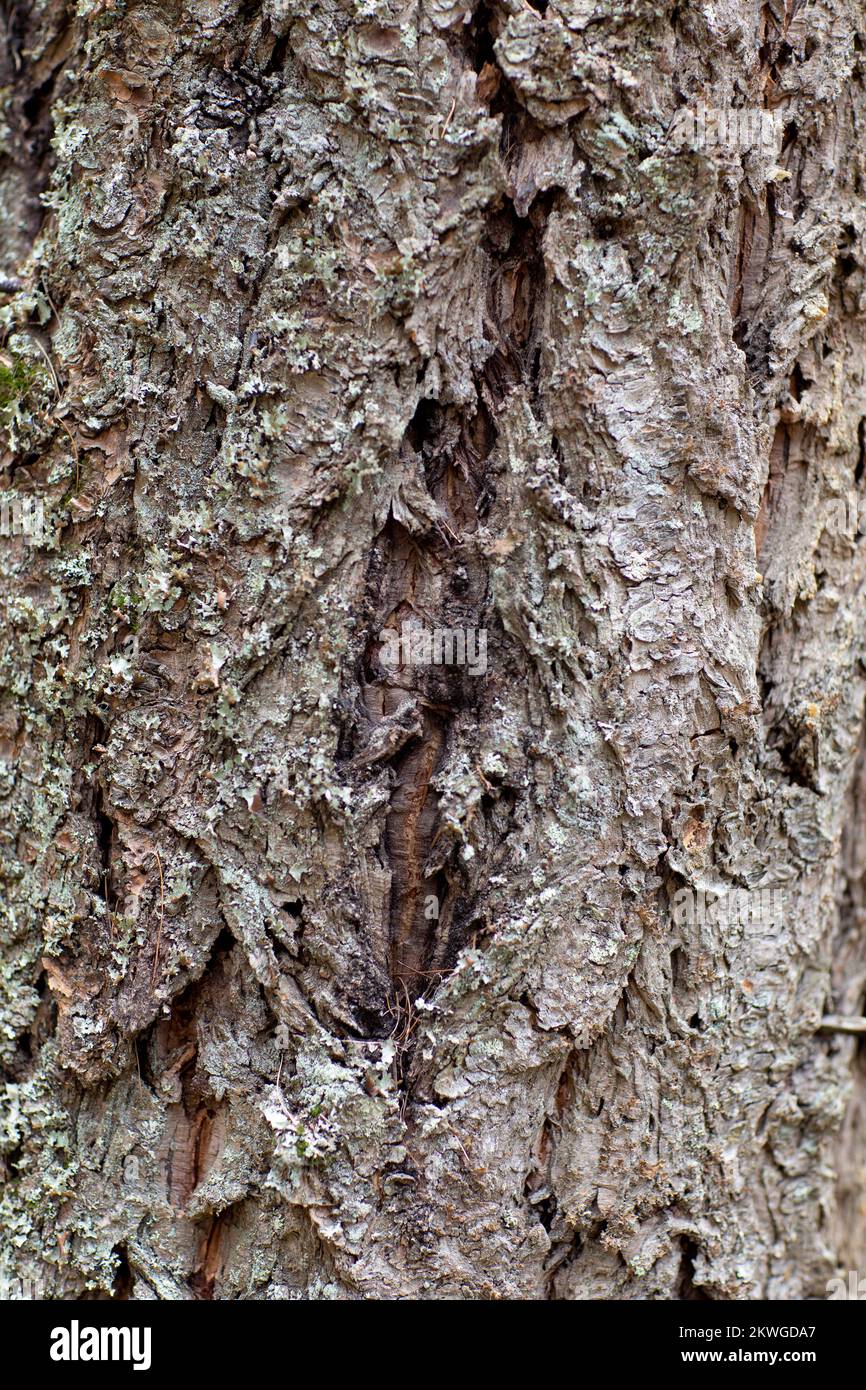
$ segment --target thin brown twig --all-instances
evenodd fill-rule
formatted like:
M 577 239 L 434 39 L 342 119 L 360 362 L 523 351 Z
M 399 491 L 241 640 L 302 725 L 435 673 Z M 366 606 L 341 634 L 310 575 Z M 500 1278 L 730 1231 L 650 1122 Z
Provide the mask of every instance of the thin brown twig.
M 455 93 L 450 110 L 440 133 L 439 138 L 440 140 L 444 138 L 453 116 L 456 106 L 457 97 Z

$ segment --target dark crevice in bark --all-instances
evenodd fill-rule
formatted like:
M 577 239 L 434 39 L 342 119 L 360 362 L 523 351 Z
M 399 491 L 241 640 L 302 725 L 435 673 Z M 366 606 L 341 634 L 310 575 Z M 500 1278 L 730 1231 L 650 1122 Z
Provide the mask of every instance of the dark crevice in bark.
M 216 1285 L 222 1268 L 224 1255 L 223 1246 L 223 1239 L 231 1219 L 231 1208 L 227 1208 L 209 1220 L 205 1225 L 202 1235 L 200 1246 L 199 1266 L 189 1281 L 190 1288 L 198 1300 L 211 1301 L 215 1298 Z
M 483 1 L 474 11 L 464 34 L 460 36 L 460 44 L 474 71 L 480 75 L 485 69 L 494 69 L 498 72 L 494 47 L 496 16 L 490 6 Z
M 138 1078 L 141 1085 L 152 1089 L 154 1079 L 149 1060 L 149 1043 L 152 1032 L 152 1027 L 136 1039 L 134 1045 Z
M 289 50 L 290 33 L 287 32 L 281 36 L 273 36 L 273 47 L 265 65 L 262 70 L 264 76 L 280 75 L 284 70 Z
M 174 1043 L 168 1046 L 167 1041 L 176 1020 L 184 1020 L 183 1026 L 188 1033 L 194 1026 L 196 1013 L 202 993 L 209 981 L 213 971 L 218 970 L 237 944 L 229 929 L 223 925 L 211 944 L 208 957 L 200 973 L 172 1003 L 172 1015 L 167 1019 L 159 1015 L 135 1040 L 136 1063 L 138 1076 L 142 1084 L 153 1087 L 158 1084 L 167 1048 L 177 1054 L 179 1045 Z
M 821 493 L 817 459 L 822 447 L 820 433 L 809 419 L 807 396 L 815 384 L 821 363 L 810 356 L 793 364 L 788 381 L 789 403 L 807 404 L 804 419 L 792 419 L 785 412 L 777 424 L 769 461 L 768 478 L 756 521 L 755 538 L 758 566 L 763 579 L 763 613 L 765 628 L 757 663 L 757 677 L 762 696 L 765 747 L 779 771 L 793 784 L 816 793 L 822 792 L 822 742 L 814 722 L 813 696 L 798 695 L 797 649 L 811 625 L 810 606 L 832 584 L 841 546 L 860 543 L 859 440 L 842 472 L 841 487 L 834 494 Z
M 761 296 L 766 270 L 773 248 L 774 204 L 769 198 L 764 211 L 760 210 L 747 201 L 742 204 L 739 216 L 739 226 L 730 297 L 730 306 L 733 323 L 733 341 L 744 354 L 749 375 L 757 385 L 769 376 L 770 333 L 767 326 L 761 319 Z
M 72 39 L 72 28 L 62 26 L 46 46 L 39 47 L 37 26 L 40 17 L 26 4 L 2 6 L 3 42 L 0 46 L 0 82 L 8 96 L 3 108 L 12 134 L 11 151 L 0 158 L 0 166 L 8 160 L 26 174 L 26 186 L 16 208 L 18 229 L 34 239 L 46 215 L 40 197 L 47 188 L 55 162 L 51 142 L 53 131 L 52 105 L 58 94 L 58 86 L 63 78 Z M 32 51 L 43 54 L 37 68 L 47 69 L 46 75 L 33 86 Z M 61 25 L 67 13 L 64 6 L 57 11 Z
M 550 1239 L 550 1248 L 544 1263 L 545 1299 L 555 1298 L 555 1279 L 562 1267 L 575 1258 L 584 1246 L 584 1234 L 575 1231 L 561 1208 L 555 1186 L 553 1168 L 562 1122 L 575 1100 L 575 1066 L 581 1054 L 573 1049 L 564 1060 L 553 1098 L 553 1104 L 542 1125 L 532 1157 L 532 1162 L 524 1186 L 524 1198 L 532 1217 L 539 1221 Z
M 103 902 L 108 913 L 113 914 L 117 908 L 118 896 L 113 877 L 113 857 L 116 826 L 108 809 L 105 791 L 96 773 L 90 781 L 85 781 L 79 769 L 77 797 L 79 808 L 86 814 L 91 826 L 93 851 L 91 887 L 95 897 Z M 106 725 L 99 715 L 91 712 L 85 721 L 82 738 L 81 768 L 98 761 L 104 751 L 101 741 L 106 735 Z
M 393 876 L 390 912 L 390 967 L 393 980 L 410 989 L 417 989 L 427 976 L 435 948 L 438 920 L 438 895 L 434 891 L 434 880 L 427 874 L 426 865 L 435 832 L 437 804 L 431 783 L 444 750 L 446 712 L 427 710 L 423 716 L 422 736 L 392 763 L 395 783 L 390 802 L 385 832 L 387 855 Z M 424 897 L 436 898 L 435 915 L 425 916 Z
M 111 1297 L 117 1301 L 127 1301 L 133 1298 L 133 1276 L 128 1257 L 127 1249 L 125 1244 L 116 1246 L 113 1252 L 118 1262 L 113 1284 Z
M 586 1242 L 582 1233 L 569 1231 L 562 1238 L 552 1241 L 551 1248 L 544 1261 L 544 1298 L 548 1301 L 557 1301 L 556 1287 L 557 1277 L 575 1261 L 585 1247 Z
M 388 973 L 393 983 L 397 1033 L 403 1033 L 410 1001 L 436 979 L 447 963 L 442 959 L 443 931 L 450 919 L 448 875 L 429 862 L 436 843 L 438 800 L 433 781 L 446 753 L 450 728 L 461 710 L 471 708 L 475 698 L 467 671 L 446 658 L 459 656 L 458 644 L 440 646 L 444 662 L 429 664 L 430 652 L 422 652 L 416 664 L 410 627 L 427 635 L 481 627 L 478 616 L 486 597 L 482 576 L 470 551 L 459 544 L 473 509 L 470 451 L 464 449 L 462 470 L 424 445 L 432 415 L 424 405 L 409 430 L 406 447 L 425 459 L 427 488 L 439 504 L 444 526 L 455 541 L 450 546 L 435 527 L 427 534 L 411 534 L 392 518 L 379 542 L 379 553 L 370 570 L 370 608 L 378 633 L 394 633 L 401 639 L 398 664 L 386 665 L 374 632 L 361 673 L 363 707 L 367 729 L 363 743 L 354 735 L 346 745 L 357 766 L 387 767 L 392 784 L 382 843 L 382 859 L 392 874 L 388 928 Z
M 678 1292 L 678 1299 L 685 1301 L 713 1301 L 710 1294 L 700 1285 L 695 1283 L 695 1265 L 700 1252 L 698 1245 L 688 1237 L 681 1237 L 681 1257 Z
M 532 1164 L 524 1183 L 524 1197 L 534 1216 L 550 1235 L 557 1217 L 558 1211 L 557 1197 L 550 1184 L 550 1162 L 555 1146 L 554 1124 L 550 1116 L 546 1116 L 541 1128 L 532 1157 Z
M 207 1065 L 200 1060 L 201 1028 L 213 1009 L 214 990 L 223 991 L 228 983 L 227 964 L 236 944 L 228 931 L 223 931 L 214 943 L 206 972 L 173 1003 L 170 1017 L 158 1019 L 148 1032 L 144 1062 L 139 1071 L 151 1074 L 154 1089 L 164 1094 L 172 1089 L 177 1099 L 167 1107 L 165 1128 L 155 1158 L 164 1183 L 166 1199 L 179 1215 L 185 1214 L 189 1199 L 211 1170 L 224 1144 L 230 1106 L 227 1096 L 214 1094 Z M 205 1222 L 201 1240 L 201 1276 L 197 1297 L 211 1298 L 217 1265 L 215 1252 L 219 1237 L 214 1234 L 220 1218 L 216 1216 Z
M 13 1054 L 0 1069 L 0 1085 L 19 1085 L 27 1081 L 38 1069 L 42 1045 L 55 1036 L 57 1021 L 57 1006 L 48 985 L 47 974 L 43 969 L 39 974 L 35 987 L 39 1000 L 32 1020 L 16 1039 Z
M 365 620 L 370 636 L 356 675 L 360 699 L 349 701 L 356 713 L 342 726 L 340 754 L 368 776 L 387 768 L 391 786 L 379 857 L 391 875 L 385 971 L 392 984 L 387 1010 L 394 1035 L 405 1040 L 403 1072 L 407 1074 L 411 1058 L 412 1000 L 434 986 L 452 968 L 461 947 L 483 927 L 465 893 L 464 871 L 440 824 L 436 781 L 466 713 L 477 719 L 484 677 L 469 670 L 471 649 L 489 623 L 489 561 L 473 540 L 495 500 L 498 417 L 512 388 L 522 385 L 536 414 L 540 416 L 541 325 L 546 285 L 542 241 L 554 194 L 540 193 L 523 217 L 508 197 L 488 215 L 483 243 L 484 327 L 490 350 L 475 374 L 475 402 L 461 408 L 427 396 L 419 398 L 400 450 L 404 469 L 420 483 L 431 501 L 397 518 L 392 513 L 375 546 L 368 570 Z M 490 112 L 502 116 L 502 149 L 505 160 L 530 132 L 531 122 L 495 64 L 493 16 L 482 5 L 462 40 L 464 51 L 490 101 Z M 453 659 L 414 662 L 404 640 L 412 626 L 430 634 L 461 634 L 465 648 L 452 639 Z M 385 633 L 398 635 L 399 661 L 386 660 Z M 489 817 L 497 800 L 508 793 L 491 786 L 484 812 Z
M 554 1225 L 552 1247 L 545 1261 L 546 1290 L 545 1297 L 549 1300 L 556 1300 L 557 1296 L 556 1286 L 559 1277 L 567 1273 L 570 1266 L 592 1245 L 603 1241 L 608 1229 L 608 1222 L 604 1220 L 597 1220 L 580 1230 L 575 1230 L 559 1217 L 559 1229 Z
M 106 811 L 104 794 L 101 788 L 97 787 L 95 796 L 94 817 L 98 855 L 98 876 L 95 893 L 104 901 L 109 912 L 113 912 L 117 904 L 117 896 L 112 879 L 112 851 L 115 829 L 114 823 Z
M 777 753 L 784 771 L 790 783 L 814 792 L 819 792 L 817 758 L 818 744 L 817 735 L 810 733 L 805 734 L 788 720 L 782 720 L 773 727 L 767 739 L 767 746 Z

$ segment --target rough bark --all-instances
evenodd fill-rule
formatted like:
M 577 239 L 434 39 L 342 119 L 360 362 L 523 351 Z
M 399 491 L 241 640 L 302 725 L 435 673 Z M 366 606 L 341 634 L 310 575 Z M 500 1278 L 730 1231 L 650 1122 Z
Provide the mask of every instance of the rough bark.
M 864 491 L 864 82 L 862 9 L 846 0 L 795 3 L 495 0 L 468 9 L 445 0 L 170 0 L 158 5 L 125 0 L 4 0 L 0 417 L 7 497 L 43 500 L 48 534 L 0 541 L 2 778 L 0 1272 L 39 1280 L 50 1298 L 821 1298 L 830 1276 L 864 1261 L 864 1068 L 856 1037 L 819 1028 L 825 1015 L 861 1014 L 866 986 L 866 549 L 845 505 Z M 487 668 L 388 666 L 381 633 L 411 621 L 487 631 Z M 777 115 L 780 141 L 730 149 L 696 138 L 680 117 L 697 104 Z M 766 888 L 785 901 L 778 923 L 680 920 L 676 894 Z

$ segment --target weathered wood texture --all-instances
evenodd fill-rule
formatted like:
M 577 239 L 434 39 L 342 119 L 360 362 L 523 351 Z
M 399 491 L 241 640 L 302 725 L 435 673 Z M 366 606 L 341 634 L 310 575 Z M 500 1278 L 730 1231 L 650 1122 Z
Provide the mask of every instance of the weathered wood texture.
M 0 1272 L 41 1279 L 50 1296 L 162 1298 L 822 1298 L 829 1277 L 864 1260 L 864 1071 L 857 1036 L 820 1028 L 824 1015 L 861 1016 L 866 985 L 866 549 L 855 524 L 864 471 L 864 23 L 858 4 L 551 0 L 543 13 L 525 1 L 368 0 L 4 1 L 0 411 L 6 501 L 42 498 L 48 533 L 0 540 L 2 899 Z M 487 668 L 388 666 L 380 634 L 406 622 L 487 632 Z M 675 912 L 684 892 L 780 894 L 785 910 L 774 922 Z M 702 107 L 745 113 L 724 138 L 683 115 Z

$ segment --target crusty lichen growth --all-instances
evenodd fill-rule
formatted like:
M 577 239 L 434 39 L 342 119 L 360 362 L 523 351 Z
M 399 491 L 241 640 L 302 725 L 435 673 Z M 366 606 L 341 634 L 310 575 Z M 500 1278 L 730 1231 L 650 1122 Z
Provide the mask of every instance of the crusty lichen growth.
M 834 1187 L 833 1160 L 857 1148 L 857 1107 L 846 1111 L 853 1044 L 815 1036 L 824 1008 L 859 1010 L 863 994 L 862 839 L 863 800 L 864 548 L 833 520 L 862 473 L 863 69 L 848 10 L 829 0 L 796 15 L 728 0 L 686 7 L 502 0 L 470 12 L 445 0 L 267 1 L 254 14 L 229 0 L 120 7 L 32 5 L 10 84 L 4 196 L 20 204 L 0 363 L 1 460 L 46 502 L 53 540 L 0 544 L 4 607 L 0 633 L 0 1057 L 5 1079 L 0 1271 L 17 1262 L 63 1298 L 99 1290 L 144 1297 L 679 1297 L 690 1280 L 718 1298 L 820 1296 L 837 1260 L 863 1259 L 860 1179 Z M 488 671 L 387 674 L 378 658 L 379 633 L 407 616 L 488 632 Z M 696 102 L 783 111 L 781 146 L 724 150 L 684 136 L 677 110 Z M 674 893 L 772 884 L 787 894 L 782 928 L 675 920 Z M 41 91 L 36 134 L 22 108 Z

